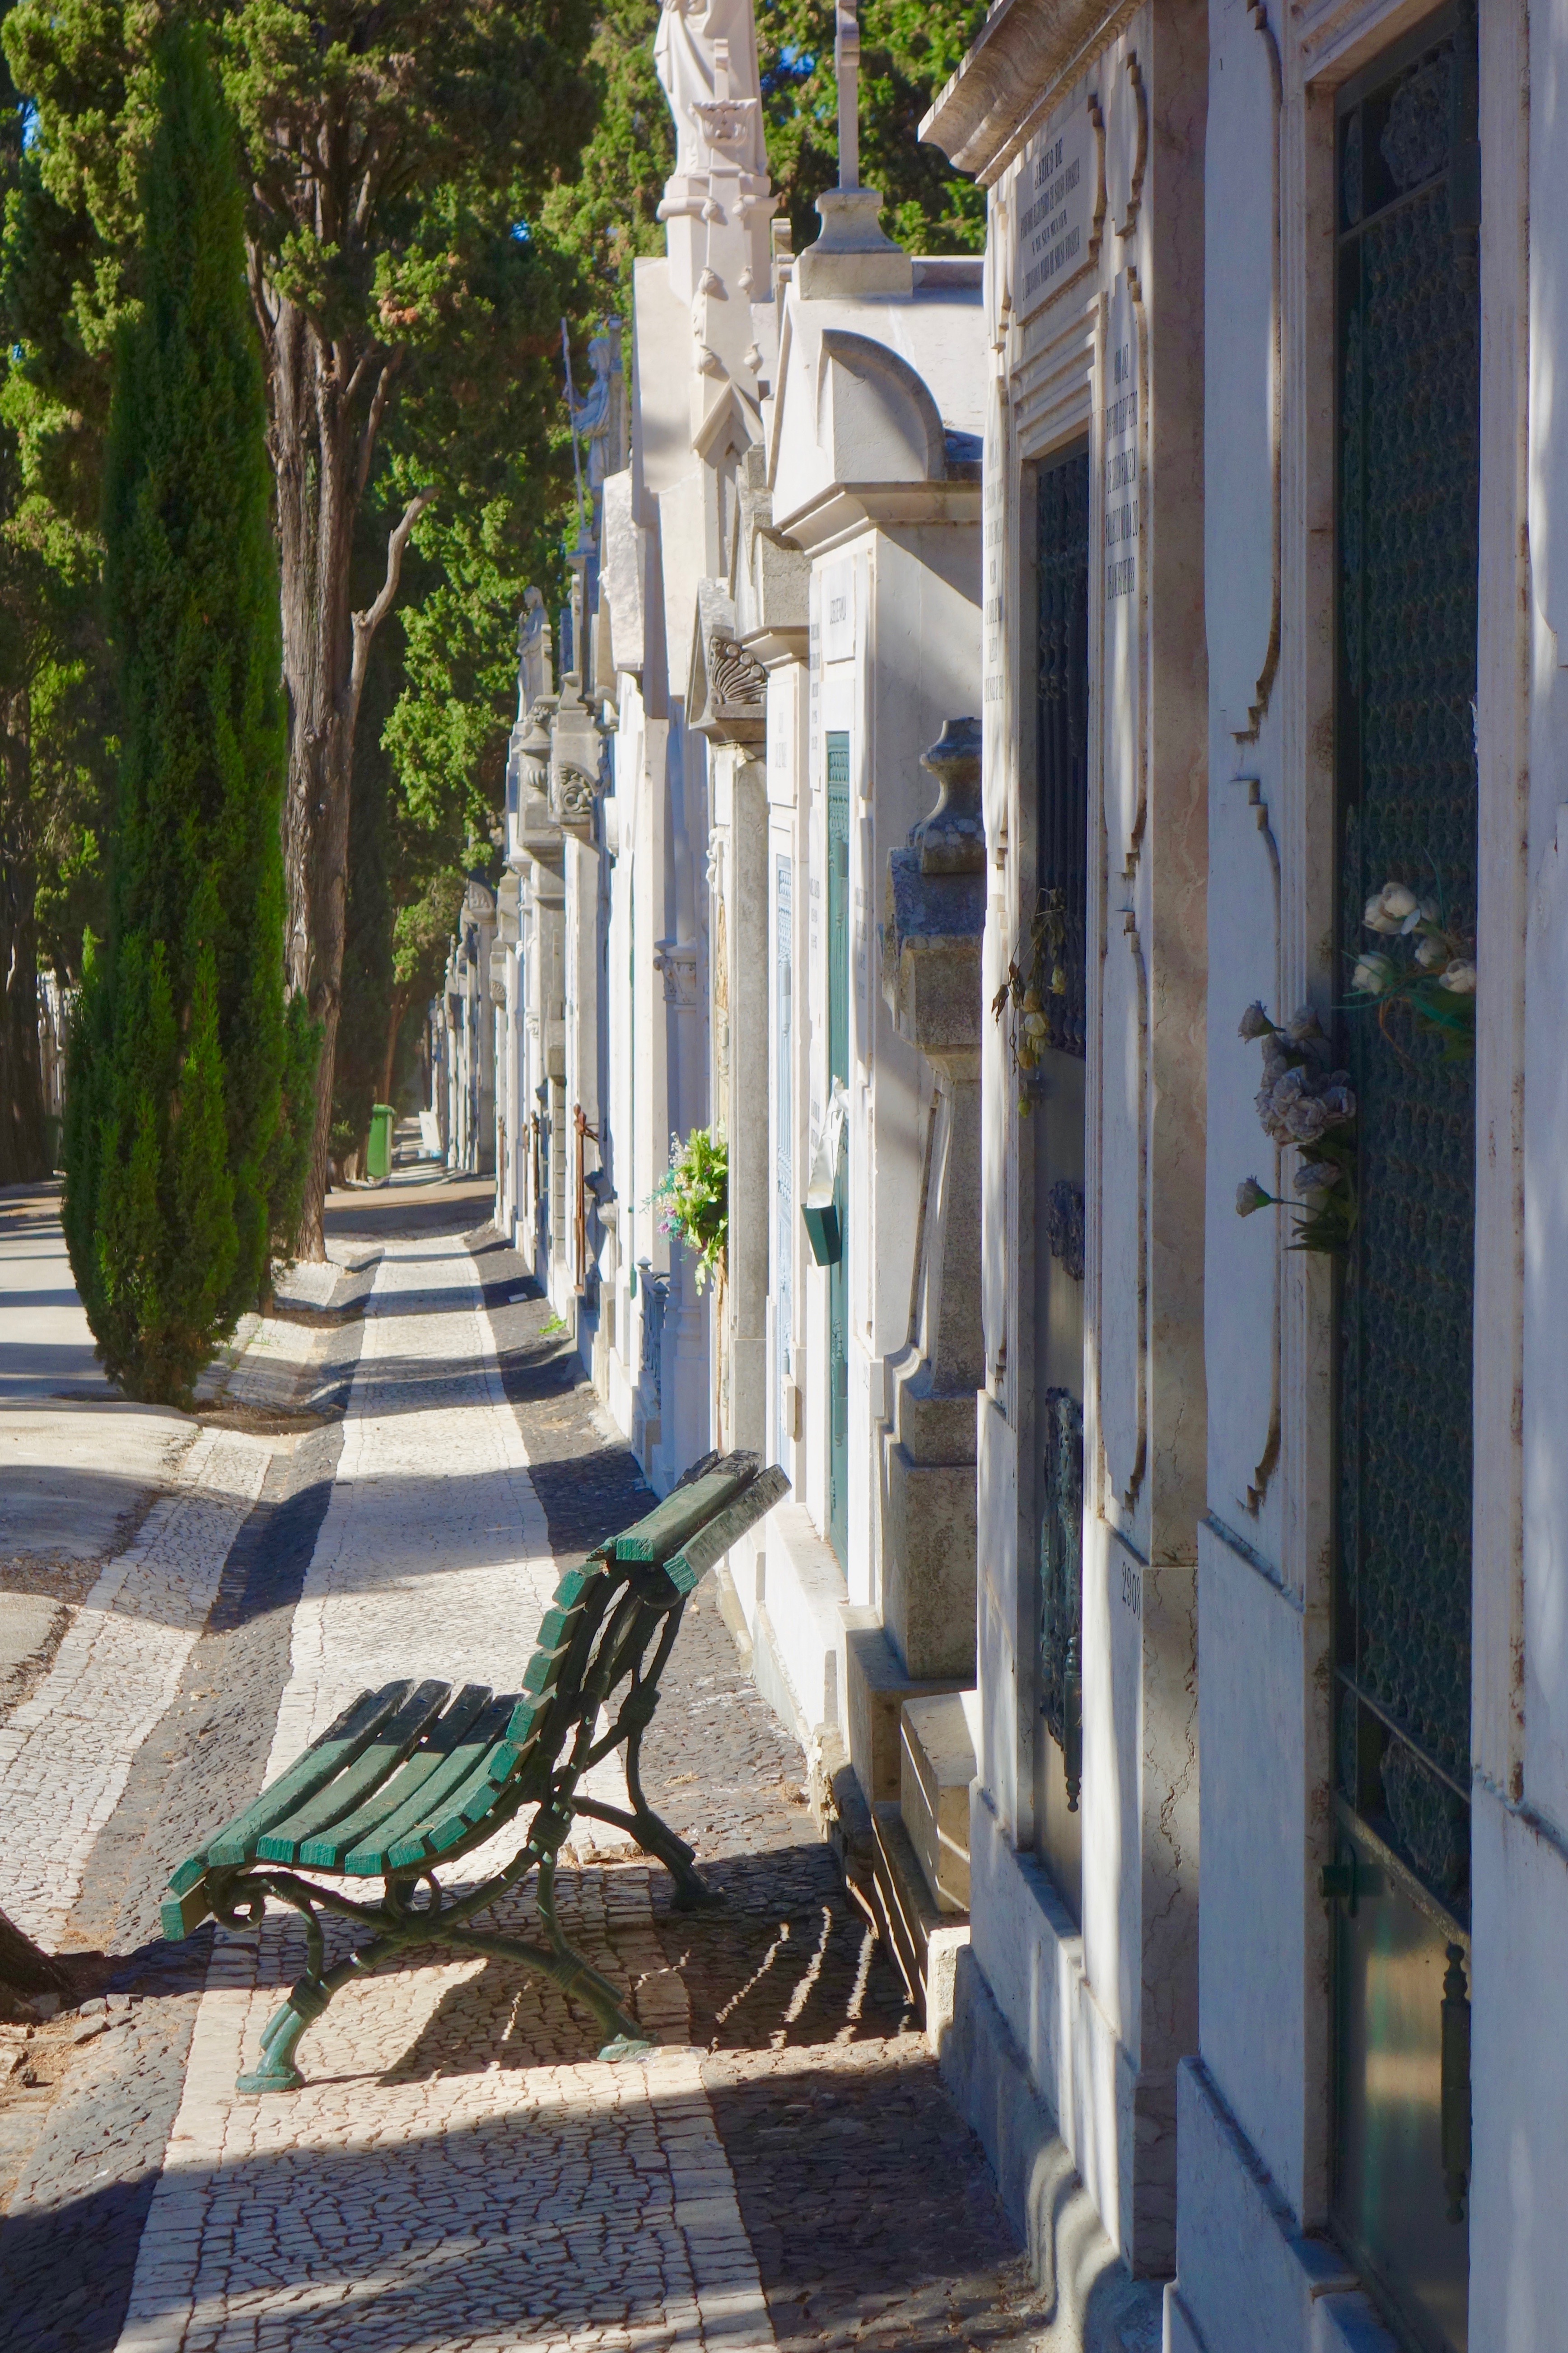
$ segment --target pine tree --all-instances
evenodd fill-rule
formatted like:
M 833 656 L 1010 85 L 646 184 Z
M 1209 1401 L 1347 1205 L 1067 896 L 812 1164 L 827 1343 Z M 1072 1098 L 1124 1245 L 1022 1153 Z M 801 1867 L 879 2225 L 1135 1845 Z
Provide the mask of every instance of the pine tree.
M 315 1043 L 300 1016 L 285 1024 L 280 803 L 286 765 L 277 564 L 271 535 L 264 387 L 247 284 L 243 209 L 234 138 L 197 27 L 175 25 L 160 35 L 159 121 L 145 168 L 138 310 L 120 332 L 105 470 L 105 575 L 109 624 L 118 659 L 121 729 L 108 941 L 87 976 L 70 1077 L 65 1222 L 74 1271 L 106 1369 L 136 1397 L 182 1402 L 214 1345 L 264 1287 L 278 1229 L 297 1208 L 303 1157 L 283 1110 L 285 1091 L 310 1097 Z

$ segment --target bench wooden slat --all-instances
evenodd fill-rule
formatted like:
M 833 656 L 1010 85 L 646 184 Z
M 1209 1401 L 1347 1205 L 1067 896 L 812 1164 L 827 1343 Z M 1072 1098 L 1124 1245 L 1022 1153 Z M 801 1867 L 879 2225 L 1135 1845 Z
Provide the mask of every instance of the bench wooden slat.
M 465 1801 L 484 1771 L 488 1758 L 501 1741 L 517 1695 L 506 1693 L 494 1698 L 443 1761 L 440 1771 L 395 1815 L 388 1816 L 345 1857 L 342 1868 L 350 1876 L 384 1876 L 388 1868 L 396 1871 L 416 1868 L 427 1853 L 427 1830 L 446 1818 L 455 1803 Z
M 664 1561 L 665 1573 L 682 1594 L 689 1593 L 735 1541 L 789 1493 L 790 1482 L 781 1467 L 770 1466 L 704 1525 L 676 1554 Z
M 283 1819 L 275 1822 L 257 1840 L 257 1860 L 290 1863 L 298 1861 L 300 1841 L 317 1831 L 324 1831 L 383 1787 L 420 1740 L 450 1695 L 450 1684 L 433 1679 L 421 1683 L 400 1709 L 380 1727 L 371 1741 L 325 1785 Z
M 328 1782 L 369 1743 L 379 1727 L 406 1698 L 413 1685 L 406 1679 L 359 1695 L 329 1726 L 327 1732 L 247 1809 L 222 1828 L 205 1848 L 184 1862 L 169 1883 L 176 1897 L 192 1889 L 210 1865 L 239 1865 L 251 1860 L 256 1839 L 300 1802 Z
M 334 1817 L 329 1825 L 299 1839 L 298 1861 L 301 1867 L 334 1871 L 342 1869 L 344 1858 L 356 1847 L 371 1841 L 379 1827 L 425 1794 L 430 1783 L 492 1698 L 490 1687 L 469 1683 L 461 1688 L 428 1732 L 425 1740 L 388 1778 L 349 1814 Z
M 481 1826 L 510 1778 L 509 1762 L 493 1745 L 490 1752 L 475 1757 L 468 1778 L 449 1789 L 441 1807 L 430 1807 L 422 1821 L 406 1829 L 397 1844 L 387 1848 L 387 1860 L 395 1869 L 406 1869 L 441 1855 Z
M 653 1512 L 616 1540 L 616 1560 L 661 1565 L 695 1536 L 700 1527 L 735 1496 L 755 1475 L 754 1457 L 729 1458 L 689 1485 L 674 1489 Z

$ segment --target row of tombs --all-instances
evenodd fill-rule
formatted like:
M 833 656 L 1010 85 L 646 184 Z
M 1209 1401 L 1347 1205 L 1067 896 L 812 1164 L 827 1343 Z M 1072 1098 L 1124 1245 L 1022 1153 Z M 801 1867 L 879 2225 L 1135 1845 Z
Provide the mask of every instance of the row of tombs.
M 1538 100 L 1568 50 L 1553 10 L 1249 0 L 1018 0 L 993 12 L 921 134 L 989 191 L 984 255 L 907 255 L 855 174 L 855 17 L 838 11 L 841 182 L 797 256 L 766 174 L 751 0 L 663 14 L 655 57 L 678 132 L 663 257 L 637 261 L 630 321 L 605 322 L 572 412 L 586 470 L 568 607 L 526 607 L 499 864 L 473 876 L 431 1031 L 436 1122 L 451 1165 L 494 1173 L 498 1222 L 531 1263 L 656 1489 L 711 1444 L 751 1447 L 788 1472 L 793 1494 L 728 1562 L 755 1678 L 809 1755 L 815 1799 L 898 1957 L 933 2046 L 1057 2300 L 1052 2346 L 1548 2352 L 1568 2308 L 1568 2236 L 1548 2221 L 1568 2142 L 1561 1953 L 1568 1945 L 1568 1520 L 1560 1466 L 1568 1248 L 1561 1026 L 1568 906 L 1555 867 L 1563 774 L 1553 553 L 1568 470 L 1549 386 L 1568 263 L 1560 116 Z M 702 1169 L 728 1223 L 710 1269 L 679 1234 Z

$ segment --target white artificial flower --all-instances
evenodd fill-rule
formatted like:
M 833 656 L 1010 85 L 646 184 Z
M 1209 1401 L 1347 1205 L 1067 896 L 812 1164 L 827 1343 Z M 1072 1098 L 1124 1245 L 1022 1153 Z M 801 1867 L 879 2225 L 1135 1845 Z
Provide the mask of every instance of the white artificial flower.
M 1387 916 L 1383 902 L 1382 892 L 1371 895 L 1367 901 L 1363 912 L 1363 924 L 1378 934 L 1393 934 L 1399 930 L 1399 922 Z
M 1264 1189 L 1255 1177 L 1249 1176 L 1237 1188 L 1236 1205 L 1237 1215 L 1244 1218 L 1270 1204 L 1274 1198 Z
M 1398 982 L 1399 972 L 1392 958 L 1379 952 L 1368 952 L 1358 959 L 1350 982 L 1353 992 L 1376 997 L 1385 993 Z
M 1353 1119 L 1356 1113 L 1356 1098 L 1343 1073 L 1335 1073 L 1322 1089 L 1319 1099 L 1324 1106 L 1329 1124 L 1345 1124 Z
M 1419 940 L 1415 950 L 1415 962 L 1422 969 L 1430 971 L 1442 965 L 1448 957 L 1451 952 L 1446 939 L 1441 935 L 1427 934 Z
M 1309 1144 L 1316 1141 L 1332 1122 L 1329 1109 L 1320 1098 L 1310 1095 L 1302 1095 L 1289 1104 L 1282 1118 L 1289 1140 L 1298 1144 Z
M 1238 1037 L 1248 1041 L 1274 1035 L 1275 1028 L 1260 1001 L 1254 1001 L 1245 1011 L 1238 1029 Z
M 1452 960 L 1440 976 L 1440 986 L 1457 995 L 1474 996 L 1477 989 L 1477 968 L 1472 961 L 1458 958 Z
M 1296 1180 L 1298 1192 L 1303 1195 L 1325 1192 L 1339 1185 L 1342 1180 L 1342 1171 L 1336 1164 L 1325 1161 L 1304 1161 L 1299 1164 Z
M 1413 916 L 1419 916 L 1420 907 L 1416 895 L 1407 885 L 1394 881 L 1385 882 L 1380 894 L 1384 913 L 1397 925 L 1403 925 Z

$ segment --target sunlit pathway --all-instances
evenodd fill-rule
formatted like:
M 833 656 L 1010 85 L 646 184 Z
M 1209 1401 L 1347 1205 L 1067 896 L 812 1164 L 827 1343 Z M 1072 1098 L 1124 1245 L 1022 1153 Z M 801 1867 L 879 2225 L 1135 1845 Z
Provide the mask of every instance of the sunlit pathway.
M 305 1952 L 297 1916 L 271 1909 L 258 1930 L 162 1942 L 155 1904 L 171 1867 L 289 1763 L 360 1688 L 408 1673 L 515 1685 L 560 1571 L 651 1503 L 516 1256 L 484 1231 L 474 1190 L 423 1178 L 343 1204 L 333 1245 L 355 1263 L 266 1330 L 266 1406 L 181 1424 L 182 1453 L 136 1543 L 108 1565 L 32 1694 L 0 1721 L 8 1900 L 105 1996 L 36 2032 L 25 2077 L 0 2075 L 0 2353 L 411 2353 L 487 2348 L 774 2348 L 785 2353 L 1056 2353 L 1050 2305 L 1033 2290 L 977 2145 L 952 2110 L 889 1959 L 871 1937 L 802 1800 L 802 1755 L 759 1697 L 708 1585 L 689 1605 L 644 1751 L 648 1789 L 725 1900 L 719 1911 L 678 1915 L 665 1874 L 601 1824 L 564 1851 L 557 1891 L 572 1943 L 615 1983 L 657 2050 L 646 2063 L 602 2064 L 594 2021 L 508 1963 L 426 1953 L 344 1989 L 300 2044 L 302 2090 L 242 2100 L 233 2086 Z
M 412 1966 L 345 1989 L 303 2046 L 304 2090 L 256 2101 L 234 2094 L 267 2017 L 304 1960 L 300 1924 L 280 1908 L 258 1935 L 219 1935 L 195 2030 L 183 2095 L 141 2244 L 121 2346 L 137 2353 L 237 2353 L 256 2347 L 500 2346 L 530 2340 L 598 2344 L 773 2343 L 764 2301 L 692 2055 L 680 1979 L 666 1968 L 649 1910 L 647 1870 L 586 1871 L 568 1890 L 573 1935 L 605 1967 L 636 1983 L 643 2021 L 668 2048 L 646 2067 L 581 2063 L 581 2033 L 554 1997 L 479 1958 Z M 557 1573 L 515 1414 L 505 1399 L 472 1258 L 457 1237 L 392 1244 L 377 1270 L 334 1488 L 293 1620 L 290 1659 L 266 1778 L 273 1779 L 357 1692 L 408 1672 L 517 1688 Z

